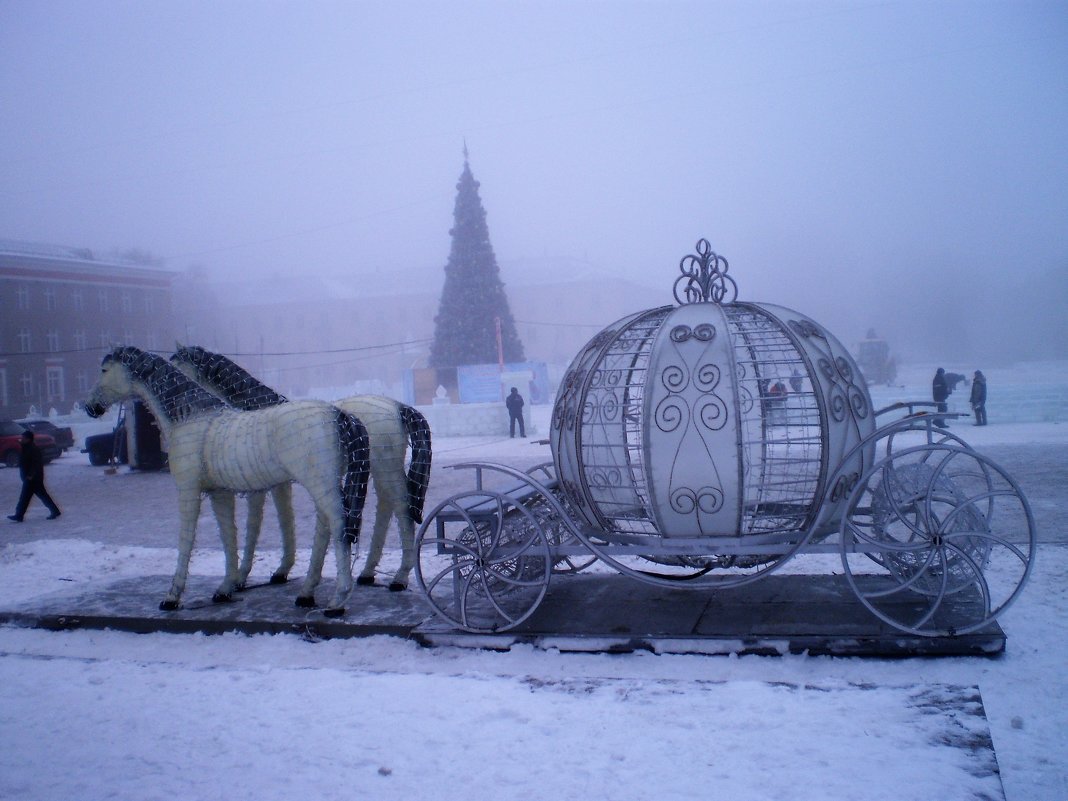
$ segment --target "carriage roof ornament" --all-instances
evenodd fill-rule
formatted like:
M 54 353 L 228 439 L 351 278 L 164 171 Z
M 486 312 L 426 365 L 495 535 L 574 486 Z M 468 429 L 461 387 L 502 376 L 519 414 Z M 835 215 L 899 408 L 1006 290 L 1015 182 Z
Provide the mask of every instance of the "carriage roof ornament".
M 737 286 L 733 278 L 727 275 L 729 266 L 726 259 L 712 251 L 710 243 L 702 237 L 696 244 L 696 253 L 685 256 L 680 262 L 679 269 L 682 274 L 674 281 L 673 292 L 676 301 L 681 305 L 703 302 L 712 302 L 718 304 L 732 303 L 737 297 Z

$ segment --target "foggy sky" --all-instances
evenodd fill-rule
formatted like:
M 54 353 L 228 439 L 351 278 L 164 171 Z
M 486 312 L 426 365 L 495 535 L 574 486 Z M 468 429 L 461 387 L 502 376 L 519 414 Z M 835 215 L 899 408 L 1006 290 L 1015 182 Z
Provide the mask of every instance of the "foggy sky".
M 664 290 L 649 305 L 668 303 L 679 259 L 703 236 L 729 261 L 743 299 L 782 303 L 808 313 L 850 342 L 873 325 L 907 352 L 980 361 L 1068 355 L 1068 3 L 550 2 L 23 2 L 0 0 L 0 237 L 112 251 L 140 247 L 180 271 L 196 263 L 220 274 L 293 272 L 395 276 L 397 287 L 440 285 L 465 141 L 506 285 L 509 262 L 545 256 L 581 259 L 606 280 L 619 276 Z

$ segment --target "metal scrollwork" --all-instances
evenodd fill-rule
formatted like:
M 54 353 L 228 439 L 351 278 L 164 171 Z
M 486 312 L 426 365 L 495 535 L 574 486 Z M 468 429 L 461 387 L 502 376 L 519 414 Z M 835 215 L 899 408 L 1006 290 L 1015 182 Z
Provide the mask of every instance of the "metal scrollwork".
M 675 299 L 681 305 L 700 302 L 713 302 L 719 304 L 733 302 L 737 296 L 737 284 L 727 273 L 729 266 L 726 259 L 713 252 L 708 241 L 701 238 L 696 245 L 696 253 L 684 257 L 680 263 L 681 276 L 676 279 L 673 289 Z
M 825 335 L 819 327 L 809 320 L 790 320 L 787 324 L 800 336 L 806 338 L 813 337 L 826 339 Z

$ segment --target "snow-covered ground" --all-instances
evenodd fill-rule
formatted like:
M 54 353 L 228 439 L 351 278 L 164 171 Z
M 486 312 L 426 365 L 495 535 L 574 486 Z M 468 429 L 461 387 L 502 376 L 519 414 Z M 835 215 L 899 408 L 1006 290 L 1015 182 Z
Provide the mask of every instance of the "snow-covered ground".
M 1007 652 L 998 658 L 861 659 L 857 658 L 568 654 L 520 646 L 504 653 L 445 648 L 428 649 L 388 636 L 312 643 L 295 636 L 197 636 L 0 628 L 0 798 L 21 799 L 539 799 L 996 799 L 1002 790 L 984 757 L 984 729 L 972 688 L 980 691 L 1006 795 L 1012 801 L 1068 799 L 1068 550 L 1061 525 L 1068 500 L 1068 424 L 1030 423 L 958 430 L 978 448 L 1016 458 L 1044 539 L 1028 589 L 1000 621 L 1008 636 Z M 65 515 L 48 523 L 36 501 L 25 523 L 0 526 L 0 609 L 63 588 L 130 576 L 171 574 L 174 565 L 175 499 L 169 476 L 91 469 L 81 454 L 68 454 L 49 468 L 48 482 Z M 437 440 L 430 504 L 465 486 L 466 477 L 446 466 L 470 458 L 531 465 L 548 457 L 548 449 L 527 440 Z M 192 572 L 218 576 L 222 565 L 213 523 L 205 512 Z M 0 495 L 13 503 L 18 485 L 16 471 L 0 469 Z M 259 569 L 266 572 L 277 556 L 267 553 Z M 274 546 L 278 535 L 267 529 L 262 542 Z

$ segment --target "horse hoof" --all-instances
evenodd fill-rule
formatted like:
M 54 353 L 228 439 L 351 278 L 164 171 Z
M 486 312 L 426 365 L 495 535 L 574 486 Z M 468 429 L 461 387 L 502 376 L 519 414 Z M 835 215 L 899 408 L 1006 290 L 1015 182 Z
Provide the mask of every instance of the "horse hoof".
M 373 586 L 375 583 L 375 578 L 372 574 L 372 576 L 358 576 L 355 583 L 359 586 Z
M 213 594 L 212 599 L 213 603 L 229 603 L 233 601 L 233 597 L 232 593 L 225 593 L 217 592 Z
M 332 608 L 328 608 L 323 610 L 324 616 L 328 618 L 338 618 L 344 615 L 345 611 L 344 607 L 334 607 Z
M 315 603 L 314 596 L 298 596 L 295 601 L 295 606 L 303 608 L 315 608 Z
M 178 610 L 179 606 L 179 602 L 175 600 L 165 600 L 159 604 L 159 609 L 162 611 L 174 611 Z
M 392 592 L 400 592 L 406 590 L 407 588 L 406 584 L 394 581 L 395 582 L 391 582 L 388 589 Z
M 278 585 L 285 584 L 288 580 L 287 574 L 274 573 L 270 578 L 269 583 L 273 585 Z

